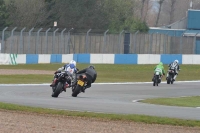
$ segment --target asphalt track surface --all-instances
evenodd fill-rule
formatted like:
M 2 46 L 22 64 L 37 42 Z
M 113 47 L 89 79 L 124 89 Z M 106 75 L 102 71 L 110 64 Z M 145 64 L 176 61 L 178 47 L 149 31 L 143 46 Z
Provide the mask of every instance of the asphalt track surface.
M 22 105 L 26 105 L 36 107 L 41 107 L 46 108 L 67 110 L 80 111 L 96 112 L 101 113 L 124 114 L 138 114 L 154 116 L 176 118 L 185 119 L 200 120 L 200 108 L 199 108 L 168 106 L 148 104 L 137 102 L 137 100 L 150 98 L 169 97 L 194 96 L 200 96 L 200 82 L 176 82 L 172 85 L 167 85 L 166 83 L 162 83 L 158 86 L 152 86 L 152 83 L 114 84 L 94 84 L 91 88 L 87 89 L 85 93 L 81 93 L 75 98 L 71 96 L 71 91 L 70 87 L 66 92 L 61 93 L 58 98 L 51 97 L 52 91 L 48 84 L 38 85 L 0 85 L 0 102 L 12 103 Z

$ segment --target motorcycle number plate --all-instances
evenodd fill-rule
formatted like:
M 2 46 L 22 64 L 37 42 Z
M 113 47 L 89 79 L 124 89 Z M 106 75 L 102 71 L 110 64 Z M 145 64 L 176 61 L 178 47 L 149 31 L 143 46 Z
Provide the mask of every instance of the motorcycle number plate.
M 84 82 L 80 80 L 78 80 L 78 85 L 83 86 L 84 84 Z

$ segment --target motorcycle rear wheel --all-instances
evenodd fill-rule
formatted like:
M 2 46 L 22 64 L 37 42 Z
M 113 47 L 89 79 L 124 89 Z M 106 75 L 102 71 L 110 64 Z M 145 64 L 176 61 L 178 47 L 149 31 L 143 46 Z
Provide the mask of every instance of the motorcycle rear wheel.
M 82 87 L 79 85 L 78 84 L 74 90 L 73 89 L 72 97 L 77 97 L 77 96 L 80 92 Z
M 170 84 L 171 80 L 171 76 L 169 76 L 167 80 L 167 84 Z

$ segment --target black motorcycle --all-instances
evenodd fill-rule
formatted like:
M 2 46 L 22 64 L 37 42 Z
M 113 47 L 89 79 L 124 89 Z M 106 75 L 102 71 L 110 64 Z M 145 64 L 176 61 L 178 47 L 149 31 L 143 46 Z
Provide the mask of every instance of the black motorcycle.
M 173 84 L 174 80 L 173 79 L 175 75 L 175 71 L 173 69 L 169 69 L 171 70 L 168 70 L 168 73 L 167 84 L 171 84 L 169 83 Z
M 158 85 L 161 81 L 159 72 L 155 72 L 154 74 L 153 81 L 153 86 L 156 86 L 154 85 L 158 86 Z
M 61 73 L 56 73 L 56 74 L 58 78 L 57 79 L 54 87 L 52 87 L 52 97 L 58 97 L 58 95 L 64 91 L 65 91 L 64 87 L 66 83 L 69 78 L 69 76 L 64 72 L 59 72 Z
M 73 97 L 77 97 L 78 94 L 82 92 L 84 92 L 85 88 L 85 87 L 87 84 L 87 78 L 85 74 L 80 74 L 82 75 L 76 75 L 74 81 L 72 82 L 75 82 L 71 84 L 73 84 L 72 89 L 72 95 Z

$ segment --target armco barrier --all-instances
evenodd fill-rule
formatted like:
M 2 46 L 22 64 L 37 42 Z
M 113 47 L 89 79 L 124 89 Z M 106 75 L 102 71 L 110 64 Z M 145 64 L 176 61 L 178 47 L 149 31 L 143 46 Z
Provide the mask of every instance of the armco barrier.
M 158 64 L 159 62 L 163 62 L 164 64 L 168 64 L 173 61 L 177 59 L 177 61 L 178 59 L 180 64 L 200 64 L 200 55 L 191 55 L 171 54 L 122 54 L 0 54 L 0 64 L 28 64 L 32 64 L 53 63 L 67 63 L 72 59 L 78 62 L 79 63 L 102 64 Z

